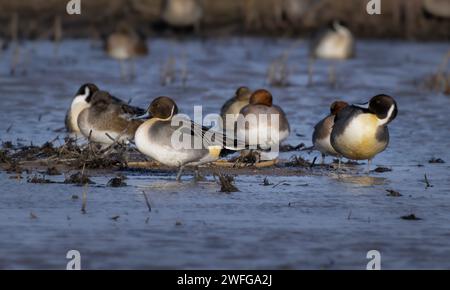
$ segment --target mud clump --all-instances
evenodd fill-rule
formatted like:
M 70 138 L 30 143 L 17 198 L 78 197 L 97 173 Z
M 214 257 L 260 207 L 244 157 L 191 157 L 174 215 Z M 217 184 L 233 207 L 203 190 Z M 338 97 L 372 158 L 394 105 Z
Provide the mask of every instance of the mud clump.
M 285 166 L 290 167 L 309 167 L 311 166 L 311 162 L 299 156 L 295 155 L 289 159 L 289 160 L 285 165 Z
M 428 162 L 431 164 L 442 164 L 446 162 L 442 159 L 440 158 L 431 158 Z
M 388 192 L 387 196 L 394 197 L 399 197 L 403 195 L 401 194 L 397 191 L 388 189 L 388 190 L 385 191 Z
M 219 182 L 221 186 L 220 192 L 230 193 L 233 192 L 237 192 L 240 190 L 233 184 L 234 182 L 234 177 L 229 175 L 224 175 L 220 173 L 216 174 L 219 178 Z
M 128 179 L 123 175 L 119 175 L 109 180 L 107 184 L 108 187 L 123 187 L 127 186 L 127 184 L 124 180 Z
M 250 150 L 248 151 L 243 151 L 239 157 L 234 161 L 235 163 L 248 164 L 255 164 L 259 162 L 261 157 L 259 152 L 254 150 Z
M 64 181 L 65 184 L 72 184 L 81 185 L 90 184 L 94 184 L 94 182 L 86 175 L 80 172 L 78 172 L 76 173 L 71 175 L 67 178 Z
M 36 175 L 35 175 L 32 177 L 27 179 L 28 184 L 29 183 L 38 184 L 47 184 L 54 183 L 54 182 L 50 180 L 45 178 L 45 176 L 40 177 Z
M 372 172 L 381 173 L 388 172 L 392 171 L 392 169 L 385 167 L 377 167 L 376 169 L 372 170 Z
M 400 218 L 404 220 L 420 220 L 422 219 L 415 216 L 417 215 L 413 214 L 411 214 L 409 215 L 401 216 Z

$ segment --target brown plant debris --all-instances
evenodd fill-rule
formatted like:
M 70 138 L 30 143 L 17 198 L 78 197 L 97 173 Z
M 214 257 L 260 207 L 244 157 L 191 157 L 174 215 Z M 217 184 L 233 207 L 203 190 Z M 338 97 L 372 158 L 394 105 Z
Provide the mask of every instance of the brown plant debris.
M 107 184 L 108 187 L 123 187 L 127 186 L 127 184 L 124 180 L 126 179 L 126 176 L 120 174 L 115 177 L 109 180 Z
M 234 177 L 229 175 L 223 175 L 222 173 L 218 172 L 217 175 L 219 177 L 219 181 L 221 186 L 220 192 L 224 192 L 229 193 L 233 192 L 237 192 L 240 190 L 233 184 L 234 182 Z
M 410 215 L 401 216 L 400 218 L 404 220 L 420 220 L 422 219 L 415 216 L 417 215 L 413 214 L 408 214 Z
M 71 175 L 64 180 L 64 183 L 69 184 L 83 185 L 88 184 L 94 184 L 94 183 L 87 175 L 80 172 L 78 172 Z
M 399 197 L 403 195 L 401 194 L 397 191 L 389 189 L 385 191 L 388 192 L 387 196 L 395 197 Z

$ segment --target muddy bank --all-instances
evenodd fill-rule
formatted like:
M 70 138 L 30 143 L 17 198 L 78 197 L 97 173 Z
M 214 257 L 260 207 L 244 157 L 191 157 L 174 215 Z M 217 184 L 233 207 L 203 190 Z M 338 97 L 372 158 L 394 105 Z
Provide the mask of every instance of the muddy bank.
M 206 36 L 245 34 L 288 36 L 307 36 L 333 19 L 345 20 L 358 37 L 383 38 L 400 38 L 426 40 L 450 40 L 450 18 L 444 13 L 438 13 L 444 10 L 436 0 L 402 0 L 382 1 L 381 15 L 369 16 L 366 11 L 367 1 L 355 0 L 340 1 L 324 0 L 257 0 L 240 0 L 214 1 L 202 0 L 203 13 L 201 17 L 199 34 Z M 67 0 L 31 1 L 16 1 L 0 0 L 0 35 L 8 38 L 11 34 L 11 27 L 18 26 L 19 36 L 26 38 L 47 38 L 53 35 L 55 23 L 61 21 L 65 37 L 94 37 L 111 32 L 120 20 L 127 22 L 149 36 L 157 34 L 172 34 L 161 21 L 162 0 L 110 0 L 82 1 L 82 15 L 67 15 L 66 10 Z M 17 25 L 12 21 L 18 15 Z M 194 33 L 194 29 L 181 31 Z
M 88 181 L 85 177 L 92 175 L 97 176 L 112 174 L 125 171 L 139 174 L 176 175 L 177 168 L 168 167 L 152 160 L 148 160 L 133 147 L 116 146 L 108 149 L 97 149 L 94 144 L 87 144 L 83 146 L 78 146 L 73 139 L 66 138 L 64 144 L 60 146 L 54 145 L 52 141 L 47 142 L 40 146 L 28 145 L 30 146 L 14 145 L 11 141 L 3 142 L 0 149 L 0 169 L 10 174 L 10 179 L 23 179 L 23 174 L 29 177 L 29 183 L 52 183 L 46 176 L 67 175 L 66 183 L 84 183 Z M 288 151 L 291 157 L 266 161 L 252 162 L 242 161 L 241 157 L 237 156 L 219 160 L 213 163 L 199 168 L 201 174 L 220 176 L 221 174 L 232 175 L 302 176 L 336 172 L 337 162 L 327 165 L 316 163 L 317 158 L 308 160 L 300 156 L 303 152 Z M 342 165 L 341 172 L 351 172 L 356 173 L 360 171 L 354 166 L 359 164 L 355 162 L 348 162 Z M 183 172 L 188 175 L 194 173 L 195 168 L 188 166 Z M 82 176 L 69 175 L 74 172 Z

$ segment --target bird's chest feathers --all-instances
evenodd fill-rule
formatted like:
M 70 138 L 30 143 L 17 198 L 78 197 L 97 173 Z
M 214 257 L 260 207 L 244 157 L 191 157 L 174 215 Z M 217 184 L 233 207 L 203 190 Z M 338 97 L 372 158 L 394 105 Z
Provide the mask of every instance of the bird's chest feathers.
M 386 145 L 384 142 L 379 141 L 376 137 L 379 125 L 379 120 L 374 114 L 360 114 L 349 123 L 343 134 L 340 138 L 340 143 L 344 152 L 356 159 L 364 159 L 383 150 Z

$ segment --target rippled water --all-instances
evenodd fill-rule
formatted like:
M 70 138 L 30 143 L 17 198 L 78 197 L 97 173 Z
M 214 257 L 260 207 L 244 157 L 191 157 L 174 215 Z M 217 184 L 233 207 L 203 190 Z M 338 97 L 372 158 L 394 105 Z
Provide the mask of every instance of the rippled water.
M 287 143 L 296 144 L 303 142 L 309 144 L 313 125 L 327 114 L 329 104 L 337 98 L 353 102 L 367 101 L 371 96 L 383 92 L 395 96 L 399 106 L 399 116 L 390 124 L 391 142 L 387 150 L 374 159 L 374 164 L 392 168 L 391 172 L 337 176 L 317 169 L 305 176 L 269 176 L 269 181 L 277 186 L 262 186 L 265 175 L 235 177 L 240 192 L 223 194 L 209 176 L 206 182 L 194 185 L 186 175 L 182 184 L 174 183 L 174 176 L 126 172 L 128 186 L 122 188 L 92 187 L 88 189 L 87 214 L 80 213 L 82 187 L 61 184 L 36 185 L 12 179 L 4 172 L 0 172 L 0 268 L 66 268 L 66 251 L 74 248 L 81 252 L 82 268 L 295 268 L 366 268 L 366 252 L 375 248 L 381 252 L 382 268 L 450 268 L 450 192 L 449 163 L 450 129 L 448 113 L 450 98 L 416 85 L 436 69 L 450 43 L 427 43 L 372 41 L 359 41 L 356 60 L 334 63 L 337 79 L 336 88 L 329 85 L 330 62 L 318 61 L 314 68 L 314 86 L 307 86 L 308 68 L 306 43 L 284 39 L 225 38 L 204 41 L 155 39 L 150 42 L 151 55 L 137 62 L 137 79 L 127 82 L 120 80 L 118 64 L 105 56 L 101 50 L 87 41 L 64 41 L 55 60 L 53 44 L 46 42 L 24 43 L 21 49 L 21 63 L 15 76 L 9 75 L 12 51 L 4 52 L 0 57 L 0 140 L 39 144 L 63 134 L 53 131 L 63 126 L 65 111 L 80 84 L 90 81 L 124 99 L 132 98 L 135 105 L 146 106 L 157 95 L 172 95 L 183 112 L 193 115 L 193 105 L 203 105 L 204 114 L 218 112 L 222 103 L 241 85 L 257 88 L 266 87 L 272 91 L 276 102 L 286 110 L 293 131 Z M 277 88 L 267 85 L 266 74 L 270 62 L 289 49 L 290 86 Z M 177 68 L 175 83 L 164 86 L 160 84 L 161 72 L 172 56 Z M 91 178 L 99 185 L 104 185 L 112 176 L 99 174 Z M 423 219 L 416 221 L 403 220 L 399 217 L 413 213 Z M 401 197 L 387 197 L 386 188 L 401 192 Z M 147 192 L 153 209 L 149 213 L 142 193 Z M 428 164 L 432 157 L 444 158 L 445 164 Z M 434 187 L 425 188 L 424 173 Z M 316 154 L 301 153 L 304 158 L 312 159 Z M 187 75 L 186 84 L 182 84 L 183 75 Z M 287 159 L 293 153 L 283 153 Z M 72 194 L 81 197 L 73 201 Z M 37 217 L 30 219 L 30 211 Z M 63 175 L 52 180 L 63 180 Z

